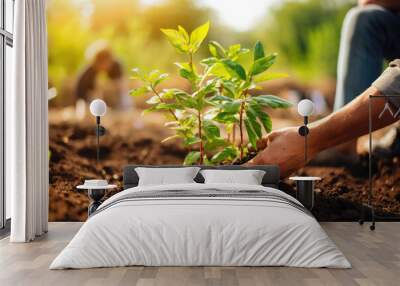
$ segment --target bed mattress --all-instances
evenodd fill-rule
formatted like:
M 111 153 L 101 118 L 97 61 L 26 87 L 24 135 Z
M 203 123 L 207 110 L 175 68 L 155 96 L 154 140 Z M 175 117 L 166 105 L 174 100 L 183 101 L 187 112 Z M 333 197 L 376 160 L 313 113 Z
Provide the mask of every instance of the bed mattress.
M 200 184 L 194 183 L 158 186 L 144 186 L 131 188 L 121 192 L 106 200 L 81 228 L 72 240 L 51 264 L 50 269 L 110 267 L 138 265 L 151 266 L 277 266 L 351 268 L 350 264 L 314 218 L 297 200 L 277 189 L 260 186 L 231 184 Z

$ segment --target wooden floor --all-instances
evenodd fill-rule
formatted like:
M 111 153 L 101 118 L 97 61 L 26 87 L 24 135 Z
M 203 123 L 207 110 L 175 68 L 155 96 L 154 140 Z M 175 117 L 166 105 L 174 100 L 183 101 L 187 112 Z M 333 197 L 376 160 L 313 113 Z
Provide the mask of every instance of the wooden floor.
M 0 286 L 35 285 L 69 286 L 82 285 L 133 285 L 142 286 L 165 285 L 169 286 L 190 285 L 223 285 L 230 286 L 241 285 L 246 286 L 277 285 L 382 285 L 386 286 L 395 285 L 400 285 L 400 223 L 390 222 L 378 223 L 376 231 L 372 232 L 368 229 L 368 225 L 360 226 L 356 223 L 322 223 L 324 228 L 354 266 L 350 270 L 331 269 L 311 269 L 280 267 L 132 267 L 77 270 L 48 270 L 48 266 L 81 226 L 81 223 L 50 223 L 49 233 L 43 237 L 29 244 L 10 244 L 7 237 L 0 241 Z

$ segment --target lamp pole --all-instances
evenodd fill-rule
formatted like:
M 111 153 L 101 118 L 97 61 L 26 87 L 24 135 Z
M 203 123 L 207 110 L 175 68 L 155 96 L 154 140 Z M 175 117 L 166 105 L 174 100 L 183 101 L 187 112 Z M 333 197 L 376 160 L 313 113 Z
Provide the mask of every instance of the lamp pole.
M 100 137 L 100 116 L 96 116 L 96 131 L 97 147 L 96 154 L 97 160 L 97 165 L 99 165 L 100 157 L 100 147 L 99 143 Z
M 96 153 L 97 165 L 99 165 L 100 159 L 100 136 L 102 136 L 105 134 L 106 130 L 102 125 L 101 127 L 101 121 L 100 117 L 105 115 L 107 108 L 106 104 L 103 100 L 99 99 L 96 99 L 91 102 L 90 106 L 90 110 L 92 114 L 92 115 L 96 117 L 96 126 L 95 130 L 96 134 Z
M 314 207 L 315 194 L 314 193 L 314 181 L 321 179 L 317 177 L 291 177 L 290 179 L 296 181 L 296 198 L 305 206 L 310 210 Z M 298 130 L 299 135 L 304 137 L 304 154 L 305 166 L 308 161 L 308 135 L 310 131 L 308 127 L 309 117 L 314 111 L 314 105 L 312 101 L 307 99 L 301 100 L 298 105 L 298 112 L 303 118 L 303 124 Z
M 309 131 L 308 126 L 307 128 L 308 120 L 308 116 L 305 116 L 304 119 L 304 124 L 306 131 L 304 136 L 305 140 L 305 163 L 306 165 L 308 160 L 307 153 L 307 149 L 308 151 L 307 144 L 307 138 Z
M 304 156 L 305 164 L 307 164 L 308 160 L 308 139 L 309 129 L 307 126 L 309 121 L 308 118 L 313 112 L 314 110 L 314 105 L 312 101 L 307 99 L 303 99 L 305 100 L 300 101 L 298 105 L 298 113 L 302 116 L 303 116 L 304 121 L 304 125 L 299 128 L 299 135 L 303 136 L 305 144 L 304 145 L 305 149 Z

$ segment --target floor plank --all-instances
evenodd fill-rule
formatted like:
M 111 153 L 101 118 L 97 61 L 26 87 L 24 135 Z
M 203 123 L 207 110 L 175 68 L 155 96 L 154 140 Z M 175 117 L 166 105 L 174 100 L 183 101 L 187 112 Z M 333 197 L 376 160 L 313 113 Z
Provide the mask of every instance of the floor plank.
M 49 233 L 31 243 L 25 244 L 10 244 L 8 238 L 0 239 L 0 285 L 5 286 L 32 286 L 39 285 L 60 286 L 82 285 L 86 286 L 97 285 L 173 286 L 218 286 L 222 285 L 233 286 L 299 285 L 309 286 L 328 285 L 381 286 L 399 285 L 398 276 L 400 272 L 400 222 L 386 222 L 378 223 L 376 231 L 372 232 L 368 229 L 368 225 L 360 226 L 356 223 L 342 222 L 321 223 L 324 229 L 352 263 L 353 268 L 348 270 L 338 269 L 314 269 L 279 267 L 129 267 L 75 270 L 64 270 L 52 271 L 48 270 L 50 263 L 80 228 L 81 223 L 69 223 L 49 223 Z

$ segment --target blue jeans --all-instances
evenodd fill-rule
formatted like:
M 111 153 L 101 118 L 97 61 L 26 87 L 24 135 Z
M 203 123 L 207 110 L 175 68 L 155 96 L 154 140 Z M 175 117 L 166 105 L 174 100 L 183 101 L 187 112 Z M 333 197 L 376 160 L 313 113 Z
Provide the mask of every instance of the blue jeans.
M 391 60 L 396 58 L 400 58 L 400 15 L 376 5 L 368 5 L 364 7 L 356 7 L 351 9 L 347 14 L 343 23 L 339 55 L 337 74 L 337 83 L 334 109 L 336 110 L 348 103 L 368 88 L 371 84 L 382 72 L 384 60 Z

